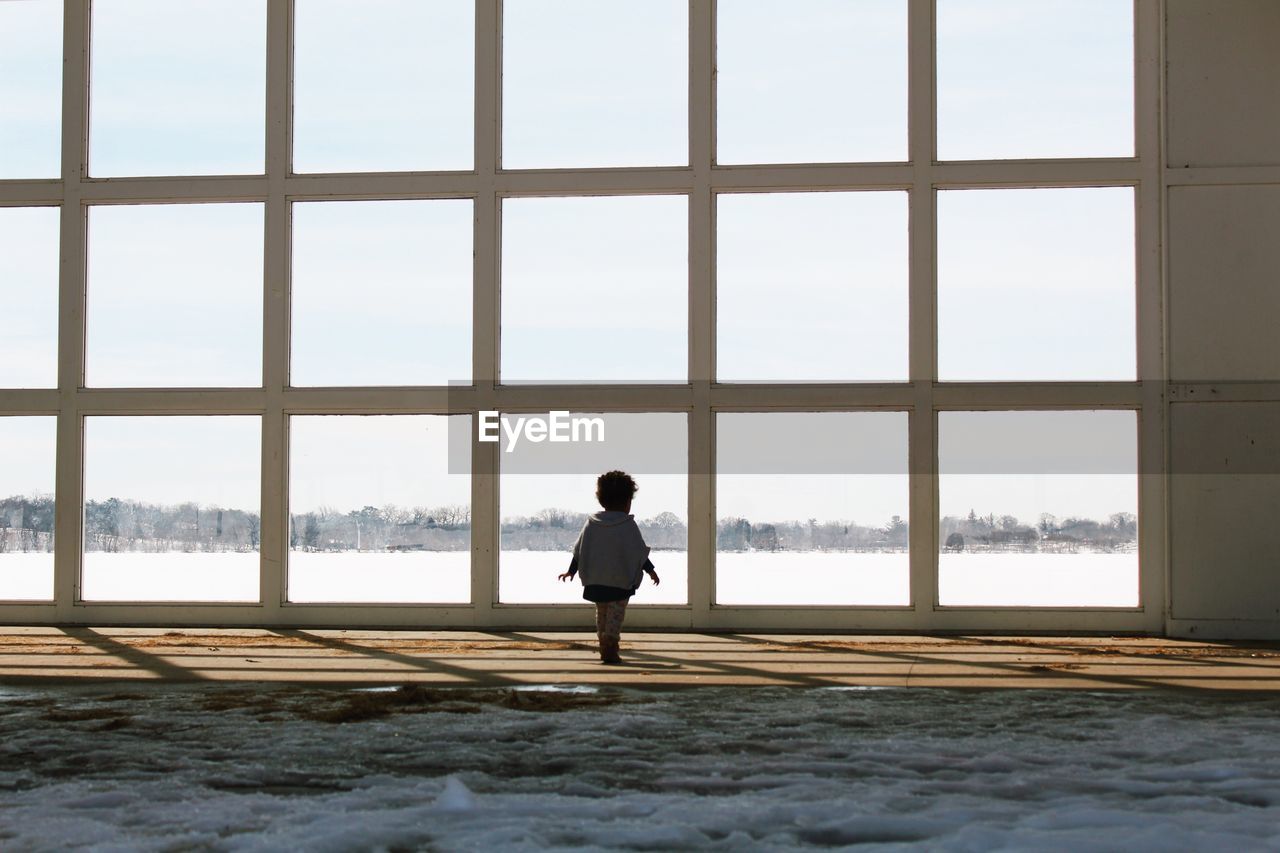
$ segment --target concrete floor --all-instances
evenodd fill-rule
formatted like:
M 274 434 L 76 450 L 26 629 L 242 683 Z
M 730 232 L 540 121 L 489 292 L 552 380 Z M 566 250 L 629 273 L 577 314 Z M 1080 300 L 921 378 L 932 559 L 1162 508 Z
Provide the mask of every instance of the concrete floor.
M 644 686 L 746 685 L 1116 689 L 1175 688 L 1198 690 L 1280 691 L 1280 644 L 1223 643 L 1145 638 L 1091 637 L 872 636 L 664 633 L 623 633 L 624 667 L 599 664 L 592 634 L 579 632 L 439 631 L 355 631 L 295 629 L 0 628 L 0 683 L 113 680 L 284 682 L 357 685 L 431 683 L 440 685 L 597 684 Z

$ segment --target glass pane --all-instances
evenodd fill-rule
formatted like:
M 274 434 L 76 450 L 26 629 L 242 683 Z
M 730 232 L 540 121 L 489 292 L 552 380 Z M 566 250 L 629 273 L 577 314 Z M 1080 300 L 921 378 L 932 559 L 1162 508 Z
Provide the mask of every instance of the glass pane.
M 259 517 L 261 419 L 256 416 L 102 416 L 85 418 L 83 599 L 87 601 L 198 601 L 255 602 L 259 600 Z
M 937 0 L 937 80 L 938 154 L 942 160 L 1032 158 L 1129 157 L 1134 155 L 1133 87 L 1133 0 Z
M 1131 187 L 946 191 L 938 193 L 938 370 L 941 380 L 1133 380 L 1136 376 L 1134 198 Z
M 503 4 L 503 163 L 506 168 L 541 168 L 680 165 L 688 164 L 687 117 L 688 45 L 687 2 L 683 0 L 645 0 L 644 4 L 619 0 L 507 0 Z
M 55 207 L 25 208 L 0 207 L 0 301 L 3 305 L 3 322 L 0 326 L 0 388 L 51 388 L 57 386 L 57 332 L 58 318 L 60 209 Z M 0 16 L 5 11 L 0 4 Z
M 292 385 L 446 385 L 452 380 L 471 382 L 472 206 L 469 200 L 303 202 L 293 205 L 292 343 Z
M 1097 607 L 1137 607 L 1139 602 L 1137 535 L 1137 413 L 1129 411 L 945 412 L 939 413 L 939 489 L 940 511 L 939 604 L 956 606 Z
M 721 381 L 902 381 L 908 378 L 908 220 L 906 192 L 723 194 L 717 200 L 717 375 Z
M 622 197 L 505 199 L 503 203 L 502 292 L 502 381 L 687 382 L 687 199 L 683 196 L 630 196 Z
M 93 206 L 89 212 L 88 276 L 86 334 L 86 381 L 89 386 L 145 387 L 260 386 L 262 379 L 263 209 L 261 204 L 230 204 Z
M 290 418 L 290 519 L 288 597 L 291 602 L 359 602 L 402 603 L 463 602 L 470 601 L 471 497 L 469 460 L 450 455 L 450 429 L 466 435 L 471 419 L 467 416 L 409 416 L 294 416 Z
M 719 0 L 716 7 L 717 25 L 716 63 L 717 161 L 722 164 L 869 161 L 903 161 L 907 160 L 907 3 L 903 0 L 809 0 L 780 4 L 772 0 Z
M 57 178 L 61 173 L 62 37 L 62 2 L 58 0 L 27 0 L 0 3 L 0 106 L 0 179 Z
M 56 417 L 0 417 L 0 601 L 48 601 L 54 598 L 54 508 Z
M 307 172 L 469 170 L 473 163 L 474 5 L 468 0 L 424 3 L 419 0 L 364 0 L 356 7 L 348 0 L 296 0 L 294 15 L 294 170 Z
M 90 119 L 90 166 L 93 176 L 256 174 L 263 173 L 265 143 L 266 1 L 255 0 L 93 0 L 92 8 Z
M 559 413 L 566 418 L 563 434 L 573 440 L 555 443 L 533 440 L 518 418 L 540 418 L 551 424 L 549 413 L 504 413 L 501 421 L 500 484 L 501 547 L 499 573 L 499 600 L 504 603 L 589 604 L 583 600 L 580 579 L 558 583 L 557 576 L 569 568 L 575 543 L 589 515 L 602 509 L 595 496 L 597 476 L 612 469 L 628 472 L 639 486 L 631 511 L 651 552 L 649 557 L 661 581 L 656 587 L 645 577 L 632 600 L 632 604 L 684 604 L 687 600 L 687 416 L 682 413 Z M 590 422 L 598 418 L 599 430 Z M 579 418 L 580 431 L 572 424 Z
M 854 605 L 905 606 L 910 604 L 908 537 L 908 415 L 903 412 L 796 412 L 788 413 L 721 413 L 716 415 L 717 507 L 716 603 L 730 605 Z

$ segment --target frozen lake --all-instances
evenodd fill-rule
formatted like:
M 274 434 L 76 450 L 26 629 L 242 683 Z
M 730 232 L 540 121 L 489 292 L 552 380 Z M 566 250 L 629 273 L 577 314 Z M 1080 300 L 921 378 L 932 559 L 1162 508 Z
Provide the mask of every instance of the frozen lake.
M 1062 554 L 964 553 L 939 555 L 939 595 L 941 604 L 955 606 L 1030 606 L 1133 607 L 1138 604 L 1138 560 L 1135 552 Z M 909 604 L 909 565 L 906 553 L 773 552 L 723 552 L 717 556 L 717 602 L 732 605 L 780 605 L 835 604 L 897 606 Z M 289 600 L 297 602 L 357 602 L 456 603 L 470 601 L 470 552 L 369 552 L 315 553 L 295 551 L 290 552 Z M 83 598 L 96 601 L 257 601 L 259 555 L 231 553 L 89 553 L 85 560 Z M 567 553 L 544 551 L 502 551 L 500 556 L 499 601 L 510 603 L 581 603 L 581 585 L 555 580 L 570 562 Z M 52 555 L 40 553 L 0 554 L 0 600 L 47 600 L 53 595 Z M 655 551 L 652 557 L 663 583 L 657 587 L 644 580 L 634 604 L 684 604 L 687 599 L 687 552 Z
M 1136 551 L 1121 553 L 1065 553 L 1035 554 L 1007 553 L 944 553 L 939 555 L 939 602 L 944 605 L 1135 607 L 1139 605 L 1139 563 Z
M 708 688 L 666 692 L 577 689 L 382 692 L 227 686 L 187 687 L 134 685 L 87 688 L 2 688 L 0 694 L 0 843 L 6 850 L 457 850 L 674 849 L 746 851 L 867 845 L 865 849 L 1140 851 L 1201 850 L 1260 851 L 1280 848 L 1280 698 L 1154 692 L 961 691 L 912 689 Z

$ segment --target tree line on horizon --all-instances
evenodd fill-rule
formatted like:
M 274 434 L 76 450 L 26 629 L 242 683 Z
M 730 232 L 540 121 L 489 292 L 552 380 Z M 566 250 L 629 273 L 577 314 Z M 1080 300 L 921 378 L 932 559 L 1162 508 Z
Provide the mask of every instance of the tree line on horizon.
M 169 505 L 111 498 L 86 502 L 84 520 L 85 549 L 90 551 L 189 552 L 257 551 L 260 543 L 261 521 L 258 513 L 191 502 Z M 348 512 L 326 507 L 289 516 L 289 548 L 304 551 L 463 551 L 471 548 L 471 515 L 469 506 L 406 507 L 368 505 Z M 1106 520 L 1042 513 L 1035 524 L 1027 524 L 1012 515 L 979 515 L 972 509 L 967 516 L 944 516 L 940 521 L 939 540 L 944 551 L 1115 551 L 1136 547 L 1137 522 L 1133 512 L 1111 513 Z M 717 550 L 731 552 L 823 551 L 904 551 L 908 547 L 909 523 L 896 514 L 882 525 L 817 519 L 760 522 L 741 517 L 724 517 L 717 522 Z M 503 517 L 499 526 L 503 550 L 569 551 L 589 514 L 549 507 L 531 515 Z M 50 496 L 14 496 L 0 500 L 0 551 L 53 551 L 54 499 Z M 687 523 L 673 512 L 663 512 L 637 521 L 648 545 L 655 550 L 686 550 L 688 538 Z

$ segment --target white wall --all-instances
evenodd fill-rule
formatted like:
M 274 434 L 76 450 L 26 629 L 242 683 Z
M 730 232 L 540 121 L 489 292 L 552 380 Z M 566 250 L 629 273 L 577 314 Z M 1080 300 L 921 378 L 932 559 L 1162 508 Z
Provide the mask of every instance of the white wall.
M 1169 487 L 1170 571 L 1168 632 L 1174 635 L 1204 637 L 1280 637 L 1280 363 L 1280 46 L 1280 3 L 1275 0 L 1168 0 L 1166 23 L 1166 282 L 1166 319 L 1169 378 Z

